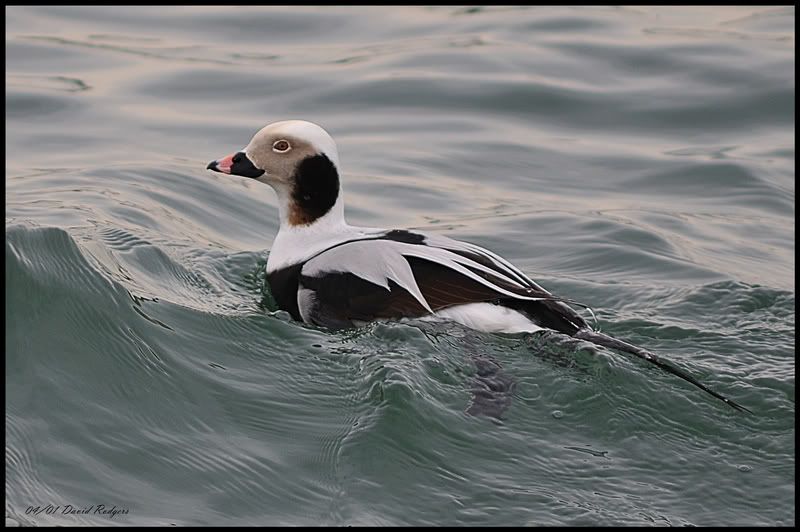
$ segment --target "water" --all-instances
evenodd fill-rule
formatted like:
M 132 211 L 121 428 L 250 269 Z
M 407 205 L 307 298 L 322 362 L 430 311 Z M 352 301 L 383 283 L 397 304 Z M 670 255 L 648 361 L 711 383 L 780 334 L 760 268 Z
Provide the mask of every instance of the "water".
M 794 7 L 522 8 L 410 7 L 6 7 L 6 518 L 8 524 L 272 525 L 793 525 L 795 521 Z M 239 148 L 264 124 L 291 117 L 322 124 L 339 142 L 349 222 L 367 226 L 416 227 L 481 244 L 508 258 L 551 291 L 593 305 L 601 330 L 656 351 L 756 413 L 746 416 L 643 361 L 550 338 L 480 334 L 451 325 L 395 322 L 337 334 L 293 323 L 273 306 L 262 271 L 277 227 L 276 199 L 268 186 L 205 171 L 207 162 Z M 494 360 L 502 367 L 494 377 L 505 391 L 486 395 L 503 409 L 502 420 L 466 413 Z

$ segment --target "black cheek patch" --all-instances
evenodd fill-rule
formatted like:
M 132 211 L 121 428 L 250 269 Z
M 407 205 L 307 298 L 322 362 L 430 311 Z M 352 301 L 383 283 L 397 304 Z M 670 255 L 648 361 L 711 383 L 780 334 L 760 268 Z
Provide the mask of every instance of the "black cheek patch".
M 293 177 L 294 187 L 292 194 L 292 198 L 296 207 L 300 214 L 298 222 L 304 224 L 308 224 L 325 215 L 336 203 L 339 193 L 339 179 L 338 172 L 335 166 L 326 155 L 321 154 L 305 158 L 300 162 Z

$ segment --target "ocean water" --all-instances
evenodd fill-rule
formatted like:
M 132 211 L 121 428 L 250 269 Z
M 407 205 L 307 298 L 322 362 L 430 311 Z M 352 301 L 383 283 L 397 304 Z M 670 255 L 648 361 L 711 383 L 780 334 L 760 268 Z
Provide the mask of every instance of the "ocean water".
M 33 7 L 6 7 L 6 397 L 6 524 L 36 525 L 795 525 L 795 9 L 784 7 Z M 746 415 L 640 360 L 552 335 L 484 335 L 452 324 L 384 323 L 335 333 L 293 322 L 275 308 L 263 271 L 277 227 L 276 198 L 264 184 L 206 171 L 207 162 L 241 148 L 262 125 L 291 117 L 318 122 L 335 137 L 340 151 L 348 220 L 359 225 L 423 229 L 485 246 L 506 257 L 550 291 L 592 305 L 602 331 L 653 350 L 754 412 Z M 472 414 L 474 401 L 492 403 L 501 415 Z

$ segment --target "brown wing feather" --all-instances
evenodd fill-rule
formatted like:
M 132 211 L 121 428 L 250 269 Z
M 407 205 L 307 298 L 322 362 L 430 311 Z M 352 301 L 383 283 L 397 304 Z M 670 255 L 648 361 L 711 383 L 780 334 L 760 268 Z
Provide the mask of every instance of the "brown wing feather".
M 406 257 L 411 267 L 420 290 L 434 311 L 454 305 L 479 302 L 492 302 L 520 311 L 537 324 L 569 334 L 573 334 L 586 323 L 571 307 L 555 299 L 549 292 L 532 288 L 522 289 L 485 272 L 472 268 L 471 271 L 503 289 L 525 297 L 542 297 L 542 301 L 512 297 L 492 289 L 452 269 L 434 262 L 415 257 Z

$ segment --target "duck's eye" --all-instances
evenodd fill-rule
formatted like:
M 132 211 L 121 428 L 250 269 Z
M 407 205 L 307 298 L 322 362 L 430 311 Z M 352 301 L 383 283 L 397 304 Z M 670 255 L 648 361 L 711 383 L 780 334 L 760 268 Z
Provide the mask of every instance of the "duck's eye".
M 281 153 L 289 151 L 291 147 L 288 141 L 284 140 L 277 140 L 273 145 L 273 150 L 277 152 Z

